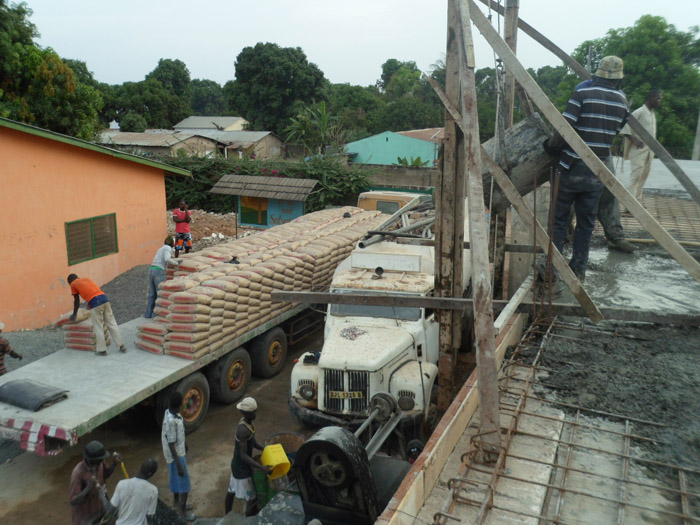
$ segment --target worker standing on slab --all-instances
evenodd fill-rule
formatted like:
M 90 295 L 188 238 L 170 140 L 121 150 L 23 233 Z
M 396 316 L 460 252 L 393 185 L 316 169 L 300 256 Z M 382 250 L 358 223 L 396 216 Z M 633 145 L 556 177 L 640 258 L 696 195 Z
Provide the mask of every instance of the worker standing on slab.
M 74 297 L 74 310 L 69 320 L 75 321 L 81 298 L 87 302 L 96 342 L 96 355 L 103 356 L 107 355 L 104 329 L 107 328 L 114 342 L 122 353 L 126 353 L 126 348 L 106 294 L 90 278 L 80 278 L 75 274 L 70 274 L 66 280 L 71 287 L 71 292 Z
M 642 192 L 650 171 L 651 163 L 655 154 L 627 124 L 621 133 L 625 138 L 624 156 L 625 160 L 630 160 L 630 182 L 627 190 L 641 203 L 642 201 Z M 657 89 L 651 89 L 648 93 L 644 104 L 632 113 L 642 126 L 652 137 L 656 138 L 656 116 L 654 110 L 660 106 L 662 99 L 662 93 Z
M 180 413 L 183 401 L 182 394 L 176 391 L 169 395 L 169 409 L 165 410 L 162 427 L 162 443 L 163 453 L 168 464 L 170 489 L 173 495 L 174 508 L 179 511 L 184 520 L 193 521 L 198 517 L 192 512 L 187 512 L 192 508 L 186 504 L 191 486 L 186 460 L 186 453 L 187 449 L 185 438 L 184 420 Z
M 80 525 L 98 523 L 106 510 L 100 496 L 100 491 L 104 490 L 105 480 L 110 477 L 115 469 L 121 462 L 121 458 L 117 453 L 113 457 L 112 464 L 108 466 L 105 460 L 111 456 L 99 441 L 92 441 L 86 445 L 83 454 L 83 459 L 72 471 L 68 497 L 72 510 L 72 525 Z
M 22 360 L 23 356 L 12 349 L 9 342 L 5 338 L 0 337 L 0 376 L 4 375 L 7 372 L 5 362 L 5 356 L 8 355 L 16 359 Z M 0 334 L 4 329 L 4 323 L 0 322 Z
M 115 525 L 147 525 L 147 516 L 153 517 L 156 512 L 158 497 L 158 488 L 147 480 L 153 476 L 159 467 L 155 459 L 149 458 L 143 462 L 136 477 L 120 480 L 110 501 L 118 509 L 118 518 Z
M 234 498 L 246 501 L 245 516 L 254 516 L 257 500 L 257 493 L 253 482 L 252 469 L 263 470 L 268 476 L 272 471 L 272 469 L 257 462 L 252 457 L 254 448 L 261 450 L 265 448 L 256 440 L 254 422 L 257 412 L 257 402 L 251 397 L 246 397 L 236 405 L 243 416 L 240 420 L 236 429 L 234 451 L 233 458 L 231 462 L 231 474 L 229 486 L 225 501 L 225 513 L 228 514 L 232 510 Z
M 580 280 L 584 280 L 588 262 L 589 248 L 596 217 L 598 202 L 605 186 L 557 132 L 544 143 L 545 150 L 552 155 L 561 152 L 555 185 L 558 189 L 556 197 L 553 230 L 549 233 L 557 249 L 562 253 L 570 209 L 574 205 L 576 217 L 576 226 L 573 244 L 573 252 L 569 265 Z M 626 124 L 629 114 L 626 96 L 620 88 L 623 76 L 623 60 L 615 56 L 609 56 L 602 59 L 590 85 L 577 86 L 568 102 L 563 115 L 593 152 L 604 162 L 610 157 L 610 147 L 615 137 Z
M 192 213 L 188 210 L 188 206 L 184 200 L 180 200 L 179 207 L 173 210 L 173 219 L 175 223 L 176 236 L 175 239 L 175 258 L 179 257 L 179 252 L 184 248 L 186 254 L 190 252 L 192 247 L 192 238 L 190 225 L 192 217 Z
M 165 280 L 166 276 L 166 269 L 169 264 L 177 264 L 172 257 L 172 252 L 174 245 L 174 240 L 172 236 L 167 236 L 163 245 L 157 252 L 149 268 L 148 279 L 148 286 L 147 309 L 144 318 L 152 318 L 158 291 L 159 284 Z

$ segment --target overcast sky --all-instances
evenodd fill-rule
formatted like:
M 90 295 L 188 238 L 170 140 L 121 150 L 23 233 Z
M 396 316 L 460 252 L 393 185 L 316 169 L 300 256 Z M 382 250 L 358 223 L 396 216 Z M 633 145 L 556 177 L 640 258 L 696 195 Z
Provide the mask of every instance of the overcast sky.
M 161 58 L 180 59 L 187 65 L 192 78 L 209 79 L 222 84 L 235 78 L 234 60 L 243 48 L 261 42 L 272 42 L 284 47 L 301 47 L 310 61 L 316 64 L 331 82 L 364 85 L 374 84 L 381 74 L 381 65 L 389 58 L 415 62 L 426 73 L 436 61 L 444 57 L 445 45 L 447 0 L 167 0 L 25 0 L 34 13 L 30 19 L 40 31 L 39 45 L 55 49 L 61 57 L 85 61 L 97 80 L 111 84 L 143 80 Z M 603 37 L 609 29 L 629 27 L 644 14 L 660 15 L 683 32 L 700 23 L 700 1 L 662 2 L 655 0 L 520 0 L 520 17 L 570 54 L 584 40 Z M 561 65 L 554 56 L 520 32 L 518 39 L 518 55 L 525 66 L 536 68 L 546 65 Z M 494 66 L 494 58 L 489 46 L 474 29 L 477 68 Z

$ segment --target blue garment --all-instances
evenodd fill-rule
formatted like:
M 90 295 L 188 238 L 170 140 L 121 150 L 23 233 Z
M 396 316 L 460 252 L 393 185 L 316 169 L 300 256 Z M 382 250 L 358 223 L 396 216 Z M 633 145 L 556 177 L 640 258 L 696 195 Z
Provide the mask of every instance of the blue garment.
M 180 456 L 179 462 L 181 460 L 184 471 L 184 476 L 179 476 L 177 470 L 176 462 L 174 461 L 168 464 L 170 489 L 173 494 L 186 494 L 190 492 L 190 479 L 185 456 Z
M 588 260 L 590 242 L 595 224 L 598 202 L 604 188 L 603 184 L 583 162 L 576 162 L 568 173 L 562 173 L 558 169 L 557 174 L 559 181 L 558 194 L 552 236 L 553 243 L 561 253 L 562 252 L 567 229 L 569 213 L 573 204 L 576 216 L 576 226 L 573 244 L 573 254 L 569 264 L 572 270 L 581 278 L 585 276 Z
M 98 295 L 91 299 L 88 303 L 88 308 L 91 309 L 95 308 L 105 303 L 110 302 L 105 294 L 100 294 L 102 295 Z
M 149 289 L 148 291 L 147 308 L 145 315 L 146 319 L 153 317 L 153 311 L 155 307 L 155 300 L 156 302 L 159 284 L 164 281 L 166 276 L 164 270 L 152 266 L 149 268 L 148 279 Z

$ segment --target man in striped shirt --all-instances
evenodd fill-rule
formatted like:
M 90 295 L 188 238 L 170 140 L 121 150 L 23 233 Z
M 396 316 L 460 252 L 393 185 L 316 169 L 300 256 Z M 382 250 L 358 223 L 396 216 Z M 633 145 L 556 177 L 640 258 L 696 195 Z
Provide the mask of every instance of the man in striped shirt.
M 550 234 L 556 247 L 562 252 L 565 239 L 570 207 L 574 206 L 576 217 L 576 226 L 573 244 L 573 252 L 569 265 L 581 281 L 585 279 L 590 243 L 595 222 L 598 202 L 605 186 L 558 134 L 545 143 L 545 149 L 552 154 L 561 150 L 560 160 L 557 172 L 558 188 L 553 229 Z M 569 100 L 563 115 L 592 151 L 605 163 L 610 156 L 610 147 L 615 137 L 625 125 L 629 116 L 627 99 L 620 87 L 623 76 L 623 62 L 619 57 L 609 56 L 602 59 L 591 83 L 583 83 L 578 86 Z

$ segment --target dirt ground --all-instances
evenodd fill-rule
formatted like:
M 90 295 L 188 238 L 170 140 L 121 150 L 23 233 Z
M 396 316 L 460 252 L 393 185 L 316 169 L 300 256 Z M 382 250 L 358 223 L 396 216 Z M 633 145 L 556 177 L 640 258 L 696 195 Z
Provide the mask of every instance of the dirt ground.
M 192 217 L 191 228 L 193 240 L 193 247 L 195 251 L 220 242 L 229 238 L 233 238 L 237 235 L 243 237 L 260 230 L 253 228 L 242 227 L 237 224 L 237 214 L 233 212 L 226 214 L 219 214 L 202 210 L 192 209 Z M 175 224 L 172 218 L 172 209 L 166 212 L 168 219 L 168 234 L 175 236 Z

